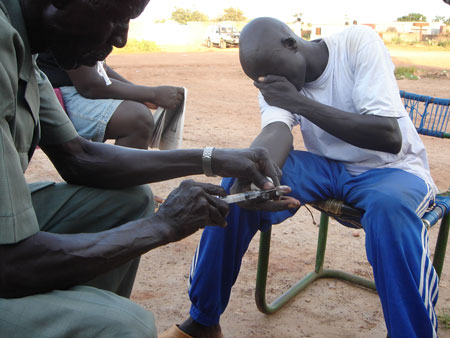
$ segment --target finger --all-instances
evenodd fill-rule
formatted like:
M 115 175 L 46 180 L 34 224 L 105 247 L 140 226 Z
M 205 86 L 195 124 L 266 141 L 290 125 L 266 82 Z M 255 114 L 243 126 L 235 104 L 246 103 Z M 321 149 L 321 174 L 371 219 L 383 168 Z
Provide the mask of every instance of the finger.
M 282 192 L 283 195 L 287 195 L 291 193 L 292 189 L 289 186 L 285 185 L 281 185 L 277 187 L 279 188 L 278 189 Z
M 155 202 L 156 202 L 160 204 L 164 202 L 164 198 L 160 197 L 161 196 L 154 195 L 154 198 Z
M 264 84 L 260 82 L 256 81 L 254 81 L 254 86 L 259 89 L 262 90 L 264 88 Z
M 208 225 L 207 223 L 208 226 L 213 226 L 226 227 L 227 225 L 226 217 L 225 219 L 222 214 L 216 209 L 211 206 L 209 209 L 209 217 L 211 221 Z
M 258 163 L 259 166 L 262 170 L 265 175 L 271 178 L 273 183 L 272 185 L 265 183 L 262 189 L 270 189 L 276 186 L 280 186 L 279 178 L 281 175 L 281 170 L 276 163 L 271 160 L 267 151 L 263 149 L 257 149 Z
M 258 78 L 258 82 L 261 83 L 267 84 L 275 82 L 280 80 L 282 77 L 274 75 L 266 75 L 266 76 Z
M 218 185 L 213 184 L 209 183 L 198 182 L 194 182 L 194 186 L 195 185 L 201 188 L 207 193 L 210 195 L 221 196 L 226 196 L 226 192 L 224 188 Z
M 276 187 L 280 186 L 280 177 L 282 176 L 282 172 L 278 165 L 272 161 L 269 161 L 265 163 L 263 162 L 260 167 L 264 168 L 264 171 L 265 175 L 271 178 L 273 183 Z M 266 189 L 270 189 L 270 186 L 269 188 L 263 187 Z
M 213 223 L 222 227 L 224 227 L 227 225 L 226 218 L 228 216 L 229 210 L 229 205 L 225 202 L 217 198 L 210 195 L 205 194 L 205 198 L 208 202 L 209 204 L 209 214 L 210 218 Z
M 277 187 L 281 186 L 280 185 L 280 183 L 279 176 L 277 175 L 272 177 L 271 177 L 273 181 L 273 184 Z
M 263 210 L 272 211 L 281 211 L 291 209 L 296 209 L 300 207 L 300 202 L 294 199 L 289 199 L 285 200 L 271 201 L 266 202 L 266 208 L 268 208 Z
M 256 166 L 253 166 L 249 168 L 249 174 L 248 178 L 259 188 L 265 190 L 272 189 L 276 186 L 269 180 L 260 172 Z
M 159 107 L 155 104 L 150 102 L 144 102 L 145 105 L 150 109 L 156 109 Z
M 279 211 L 298 208 L 301 206 L 300 202 L 296 199 L 292 197 L 287 196 L 283 196 L 278 200 L 272 200 L 261 203 L 260 202 L 258 207 L 262 210 L 271 211 Z

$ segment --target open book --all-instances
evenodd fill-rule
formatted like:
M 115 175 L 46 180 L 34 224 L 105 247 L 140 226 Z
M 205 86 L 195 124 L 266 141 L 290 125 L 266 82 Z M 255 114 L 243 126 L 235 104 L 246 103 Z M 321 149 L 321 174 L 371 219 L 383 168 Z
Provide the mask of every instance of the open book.
M 168 150 L 181 148 L 182 142 L 184 123 L 184 116 L 186 107 L 187 93 L 187 89 L 184 87 L 184 101 L 177 108 L 173 109 L 157 108 L 154 114 L 155 127 L 150 147 L 153 148 L 158 148 L 162 150 Z

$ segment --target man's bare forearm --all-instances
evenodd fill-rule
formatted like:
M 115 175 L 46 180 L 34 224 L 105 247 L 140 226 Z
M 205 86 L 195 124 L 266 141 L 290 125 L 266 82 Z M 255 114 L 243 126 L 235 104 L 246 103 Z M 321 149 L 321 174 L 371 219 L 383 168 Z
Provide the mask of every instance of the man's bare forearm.
M 265 127 L 255 139 L 252 143 L 250 147 L 262 147 L 266 148 L 269 152 L 271 158 L 281 169 L 289 153 L 292 148 L 293 141 L 293 137 L 291 132 L 289 128 L 285 123 L 281 122 L 275 122 Z
M 109 78 L 118 80 L 125 83 L 133 84 L 132 82 L 128 80 L 118 73 L 106 63 L 105 62 L 104 67 L 106 72 Z
M 56 289 L 63 289 L 87 282 L 102 273 L 106 272 L 131 260 L 154 248 L 170 242 L 170 236 L 167 225 L 156 215 L 151 215 L 152 221 L 141 220 L 128 223 L 120 227 L 94 234 L 56 234 L 44 232 L 40 232 L 18 243 L 9 245 L 0 245 L 0 270 L 2 274 L 0 281 L 0 298 L 15 298 L 50 291 Z
M 94 85 L 80 90 L 80 94 L 87 98 L 96 99 L 114 99 L 129 100 L 139 102 L 151 102 L 155 100 L 155 91 L 153 87 L 151 87 L 136 85 L 118 80 L 110 77 L 111 84 L 107 86 L 103 83 L 101 83 L 97 86 Z
M 350 113 L 315 101 L 299 93 L 297 88 L 284 77 L 272 75 L 268 75 L 259 79 L 253 83 L 259 88 L 266 101 L 269 105 L 275 106 L 286 110 L 294 114 L 301 115 L 328 133 L 354 146 L 366 149 L 386 152 L 396 154 L 401 150 L 402 144 L 402 135 L 396 118 L 364 114 Z
M 122 188 L 166 180 L 179 177 L 199 174 L 203 174 L 202 161 L 202 149 L 193 149 L 165 151 L 151 151 L 126 148 L 100 143 L 90 142 L 79 137 L 60 146 L 43 146 L 42 148 L 49 157 L 63 178 L 69 183 L 104 188 Z
M 402 142 L 401 133 L 396 118 L 383 117 L 374 115 L 369 115 L 353 114 L 310 100 L 304 100 L 305 103 L 293 108 L 292 112 L 302 115 L 310 121 L 329 133 L 334 136 L 352 145 L 362 148 L 387 152 L 397 154 L 401 149 Z

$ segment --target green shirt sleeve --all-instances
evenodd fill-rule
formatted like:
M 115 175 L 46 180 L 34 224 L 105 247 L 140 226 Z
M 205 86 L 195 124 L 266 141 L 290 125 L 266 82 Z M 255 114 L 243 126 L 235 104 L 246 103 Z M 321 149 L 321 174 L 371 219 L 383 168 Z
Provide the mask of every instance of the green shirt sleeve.
M 41 138 L 39 144 L 44 145 L 62 144 L 63 143 L 71 140 L 78 136 L 78 134 L 69 118 L 61 106 L 54 92 L 54 90 L 46 76 L 33 61 L 36 72 L 37 81 L 39 86 L 40 98 L 40 105 L 39 118 L 41 126 Z
M 23 139 L 30 143 L 33 131 L 33 118 L 30 112 L 21 116 L 16 115 L 17 111 L 23 104 L 13 99 L 20 97 L 18 90 L 18 66 L 16 56 L 23 55 L 24 51 L 19 41 L 17 32 L 11 26 L 4 13 L 0 10 L 0 244 L 14 243 L 26 238 L 39 231 L 38 222 L 32 205 L 30 192 L 23 173 L 24 167 L 17 149 L 22 145 L 17 142 L 21 129 L 25 128 L 31 131 Z
M 9 128 L 5 118 L 1 117 L 0 120 L 0 244 L 15 243 L 39 231 L 38 222 L 32 205 L 30 192 L 27 183 L 23 174 L 19 156 L 15 148 Z

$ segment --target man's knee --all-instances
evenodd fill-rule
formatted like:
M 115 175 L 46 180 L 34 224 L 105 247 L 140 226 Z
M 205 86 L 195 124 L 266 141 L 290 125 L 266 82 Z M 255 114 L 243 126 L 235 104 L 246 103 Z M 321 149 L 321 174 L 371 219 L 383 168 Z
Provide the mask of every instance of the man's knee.
M 366 233 L 370 231 L 372 240 L 379 240 L 383 241 L 387 238 L 400 242 L 406 238 L 410 237 L 412 232 L 421 230 L 421 223 L 420 219 L 416 214 L 415 208 L 406 201 L 395 194 L 387 192 L 374 194 L 373 199 L 370 204 L 370 208 L 367 209 L 363 219 Z
M 14 299 L 0 299 L 0 315 L 3 319 L 0 323 L 0 332 L 5 336 L 29 337 L 33 336 L 52 337 L 71 337 L 75 338 L 94 337 L 116 338 L 129 337 L 157 337 L 156 329 L 153 314 L 126 298 L 118 296 L 114 293 L 87 286 L 76 286 L 67 290 L 55 290 L 51 292 L 32 296 Z
M 125 103 L 127 108 L 130 120 L 130 125 L 132 125 L 134 132 L 144 137 L 148 137 L 153 134 L 154 124 L 154 119 L 152 114 L 148 108 L 143 104 L 138 102 L 132 101 L 124 101 L 124 105 Z
M 152 192 L 149 185 L 143 185 L 125 189 L 116 190 L 115 197 L 119 202 L 122 202 L 123 206 L 123 211 L 124 215 L 129 221 L 137 219 L 151 215 L 154 211 L 154 200 Z
M 105 329 L 105 332 L 100 335 L 100 337 L 112 337 L 157 338 L 157 332 L 154 317 L 152 313 L 146 310 L 135 303 L 129 302 L 126 308 L 115 308 L 111 314 L 108 310 L 104 317 L 102 325 Z
M 113 227 L 151 215 L 154 211 L 154 200 L 152 192 L 148 184 L 124 189 L 103 190 L 104 195 L 102 197 L 106 206 L 99 217 L 102 218 L 104 214 L 105 220 L 110 217 L 111 221 L 107 221 L 110 227 Z
M 89 310 L 96 313 L 94 317 L 98 316 L 97 319 L 88 320 L 92 328 L 92 332 L 96 332 L 95 337 L 150 337 L 157 337 L 157 333 L 153 314 L 142 307 L 126 298 L 118 296 L 110 292 L 84 286 L 77 286 L 72 289 L 76 292 L 81 292 L 86 295 L 90 295 L 90 298 L 95 304 L 86 304 Z

